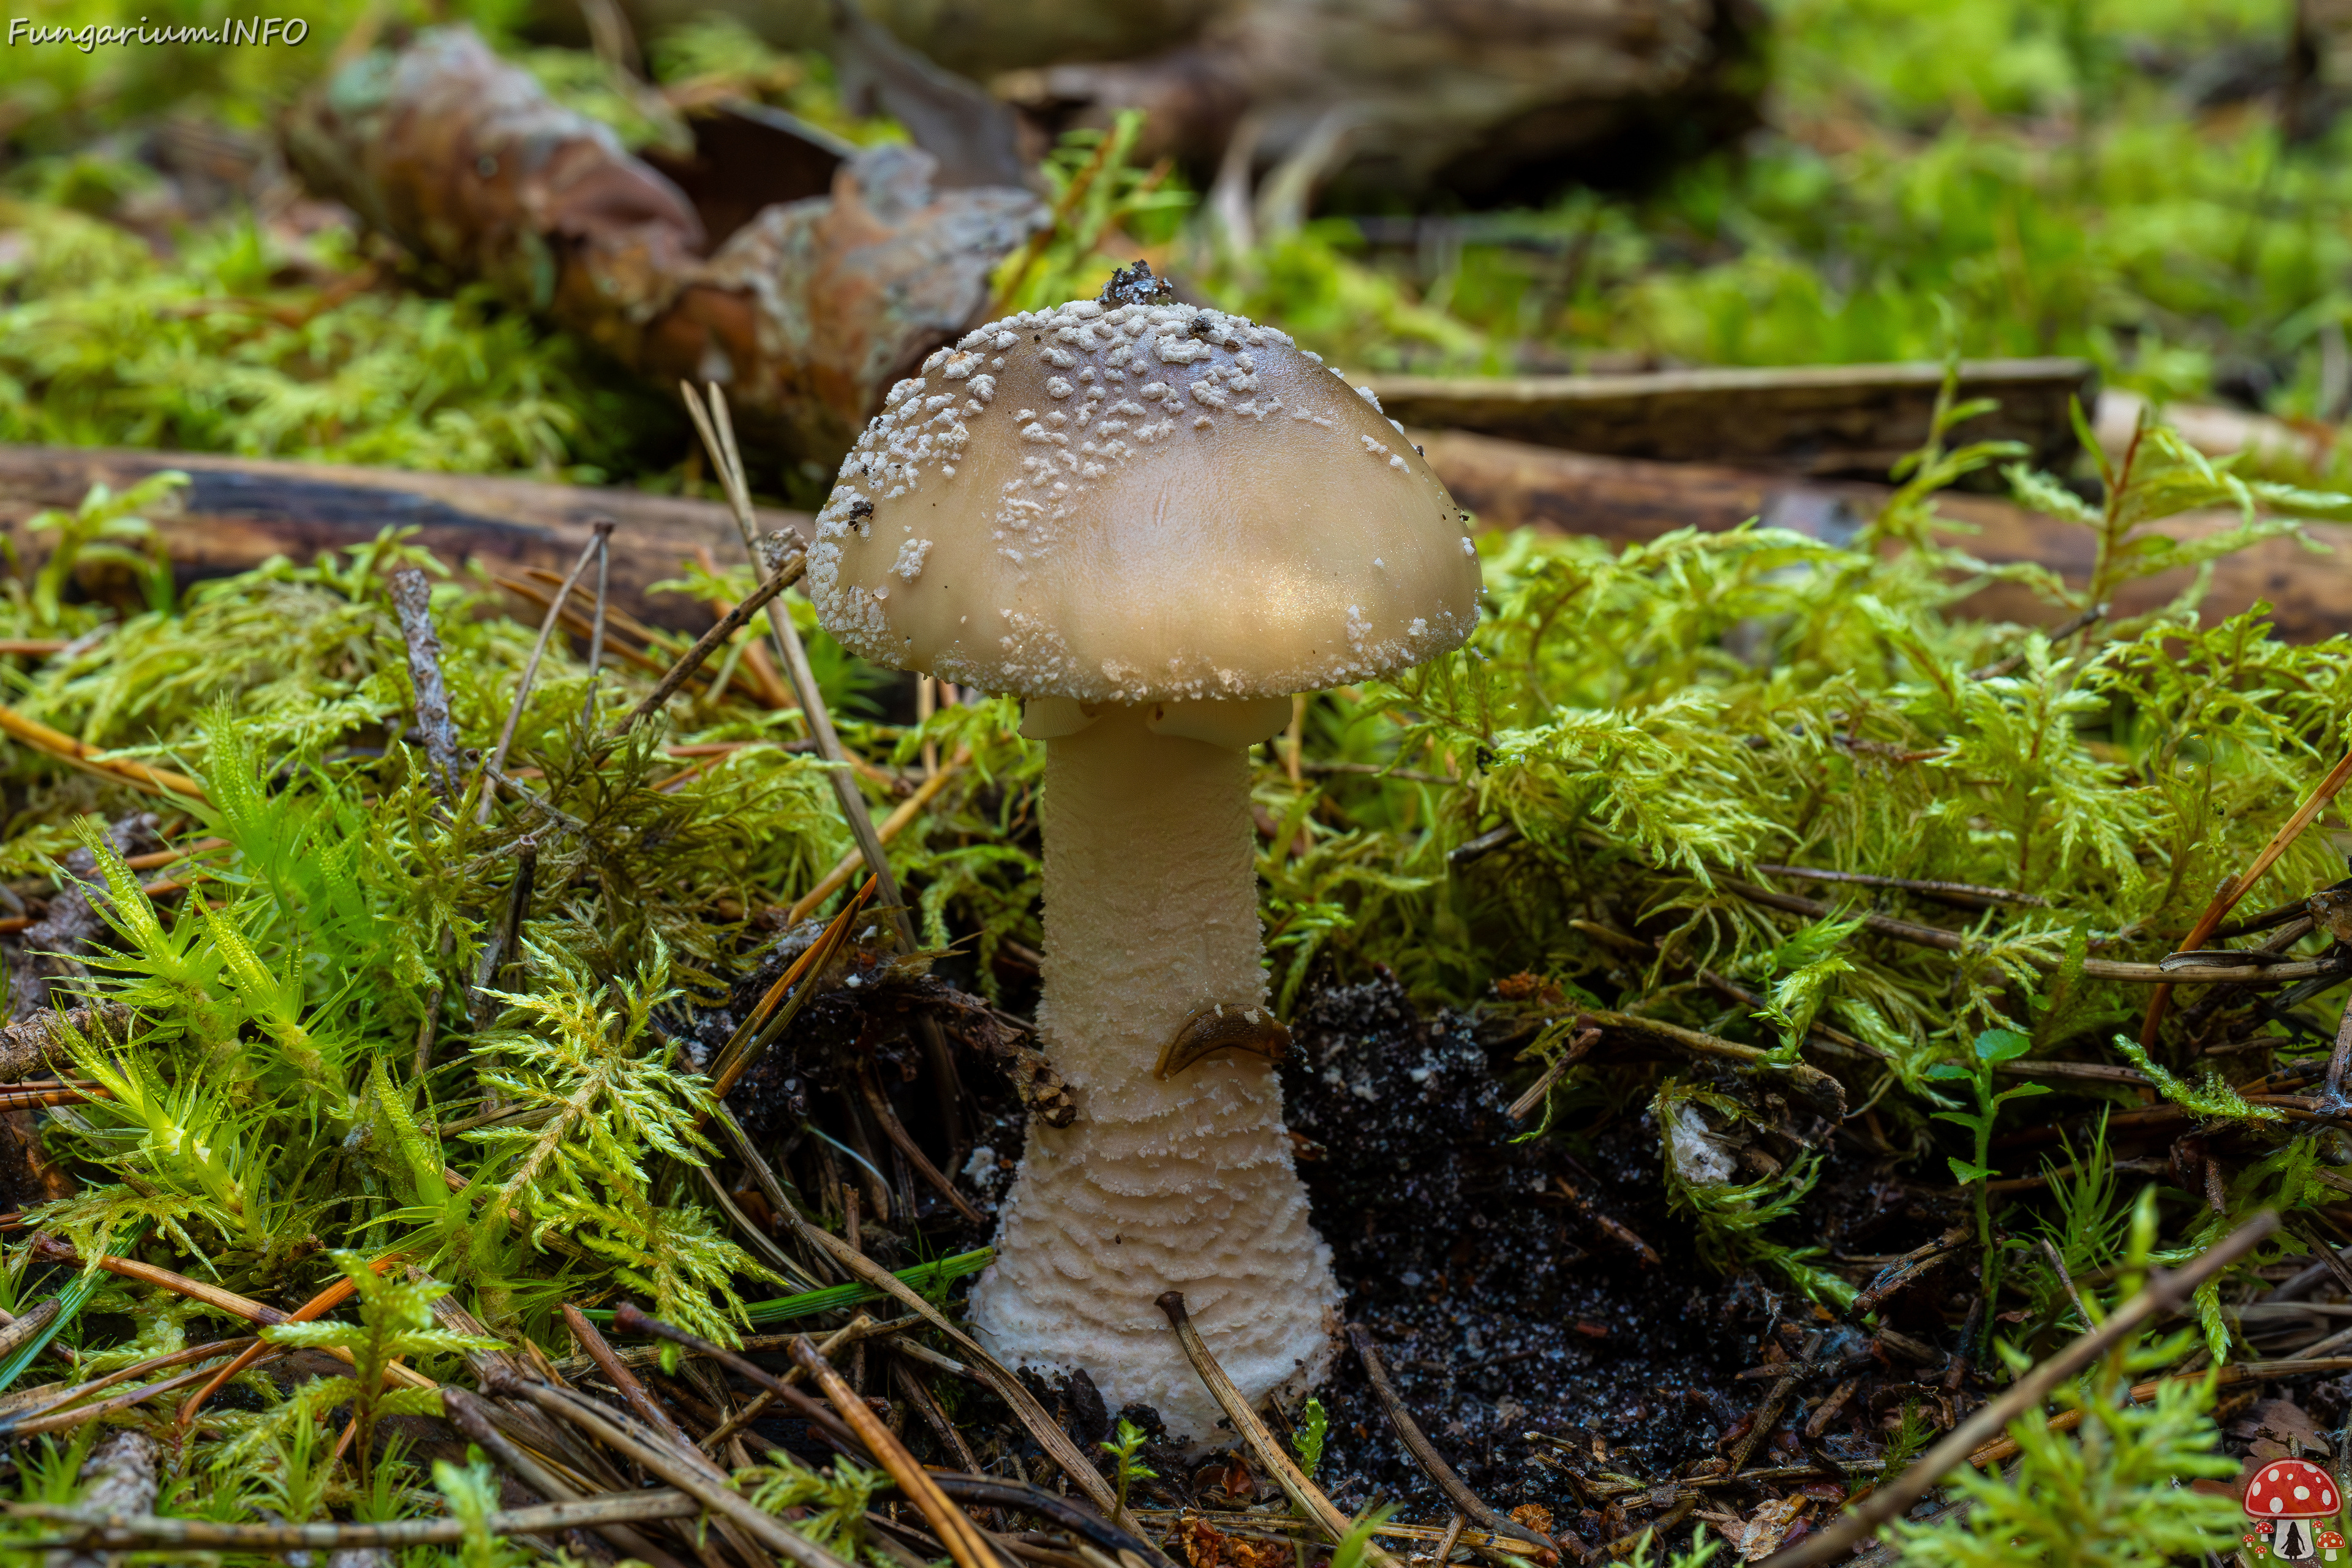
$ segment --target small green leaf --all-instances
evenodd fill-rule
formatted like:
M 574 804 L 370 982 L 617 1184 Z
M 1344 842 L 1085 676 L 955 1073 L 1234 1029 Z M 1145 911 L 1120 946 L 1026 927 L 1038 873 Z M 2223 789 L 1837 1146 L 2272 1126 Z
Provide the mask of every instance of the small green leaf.
M 1939 1063 L 1928 1069 L 1927 1076 L 1930 1080 L 1944 1081 L 1969 1080 L 1975 1076 L 1968 1068 L 1953 1063 Z
M 1979 1060 L 1991 1063 L 2011 1060 L 2025 1054 L 2031 1047 L 2031 1038 L 2026 1035 L 2011 1029 L 1990 1029 L 1979 1034 L 1975 1043 L 1975 1051 Z
M 1991 1169 L 1977 1165 L 1955 1157 L 1948 1157 L 1948 1162 L 1957 1180 L 1965 1185 L 1989 1179 L 1993 1173 Z

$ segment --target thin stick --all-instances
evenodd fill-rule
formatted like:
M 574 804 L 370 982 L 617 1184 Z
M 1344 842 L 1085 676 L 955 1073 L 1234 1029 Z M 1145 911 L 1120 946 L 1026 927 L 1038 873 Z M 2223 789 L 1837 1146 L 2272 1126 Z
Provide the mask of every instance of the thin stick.
M 1140 1536 L 1146 1531 L 1130 1510 L 1121 1507 L 1115 1493 L 1076 1444 L 1016 1377 L 915 1290 L 835 1236 L 805 1222 L 794 1212 L 793 1220 L 805 1242 L 835 1258 L 857 1279 L 912 1309 L 943 1334 L 969 1358 L 968 1370 L 1004 1401 L 1032 1436 L 1107 1518 Z M 902 1348 L 912 1353 L 920 1348 L 908 1343 Z
M 161 1547 L 228 1552 L 277 1552 L 455 1543 L 466 1540 L 472 1527 L 463 1521 L 448 1518 L 354 1524 L 236 1525 L 174 1517 L 111 1515 L 97 1520 L 71 1507 L 10 1501 L 0 1506 L 17 1517 L 53 1521 L 76 1528 L 57 1540 L 30 1544 L 127 1549 Z M 657 1489 L 491 1513 L 483 1523 L 491 1534 L 508 1535 L 544 1534 L 621 1521 L 683 1519 L 702 1511 L 699 1503 L 678 1489 Z
M 1445 1533 L 1438 1544 L 1433 1560 L 1442 1568 L 1450 1559 L 1460 1539 L 1467 1518 L 1458 1508 L 1453 1513 Z
M 463 1436 L 477 1445 L 526 1485 L 553 1503 L 572 1502 L 587 1495 L 542 1465 L 498 1427 L 491 1407 L 478 1396 L 463 1389 L 448 1388 L 443 1393 L 444 1414 Z M 618 1551 L 653 1564 L 653 1568 L 684 1568 L 679 1561 L 624 1523 L 610 1521 L 595 1528 Z
M 971 1521 L 940 1490 L 922 1467 L 803 1335 L 795 1338 L 791 1352 L 796 1363 L 807 1372 L 865 1445 L 923 1515 L 960 1568 L 996 1568 L 996 1560 Z
M 1558 1561 L 1560 1542 L 1507 1518 L 1482 1500 L 1436 1449 L 1412 1417 L 1391 1383 L 1369 1330 L 1360 1323 L 1347 1326 L 1347 1336 L 1356 1351 L 1397 1436 L 1423 1470 L 1455 1507 L 1456 1535 L 1463 1517 L 1474 1518 L 1494 1533 L 1519 1537 L 1544 1549 L 1538 1562 L 1549 1563 Z M 1442 1564 L 1451 1545 L 1438 1556 Z
M 542 1409 L 579 1426 L 604 1443 L 692 1497 L 711 1512 L 720 1514 L 760 1544 L 803 1568 L 852 1568 L 844 1559 L 759 1509 L 723 1482 L 712 1481 L 694 1464 L 659 1446 L 641 1440 L 613 1420 L 607 1412 L 579 1394 L 543 1384 L 526 1383 L 518 1385 L 520 1394 Z
M 712 1466 L 626 1364 L 620 1361 L 594 1325 L 583 1316 L 577 1307 L 568 1301 L 563 1304 L 564 1321 L 582 1348 L 639 1419 L 666 1437 L 683 1454 L 688 1454 L 715 1479 L 724 1479 L 724 1474 Z
M 614 525 L 608 521 L 598 521 L 595 535 L 585 547 L 545 614 L 493 753 L 485 764 L 486 779 L 495 782 L 505 766 L 509 749 L 546 648 L 558 624 L 562 608 L 574 585 L 595 557 Z M 495 783 L 486 783 L 477 817 L 478 824 L 488 824 L 496 800 Z
M 793 996 L 803 980 L 822 972 L 846 938 L 848 926 L 865 906 L 877 885 L 871 878 L 827 926 L 822 936 L 809 946 L 772 985 L 713 1063 L 712 1098 L 722 1102 L 742 1074 L 757 1062 L 759 1053 L 786 1015 L 775 1011 Z
M 593 725 L 598 680 L 604 650 L 609 588 L 610 537 L 614 525 L 607 520 L 599 520 L 597 528 L 596 585 L 588 659 L 589 677 L 583 711 L 583 725 Z
M 1768 1559 L 1768 1568 L 1807 1568 L 1837 1561 L 1888 1521 L 1901 1517 L 1945 1477 L 2010 1422 L 2037 1408 L 2057 1387 L 2126 1340 L 2144 1321 L 2188 1298 L 2204 1282 L 2242 1258 L 2278 1226 L 2277 1214 L 2264 1209 L 2179 1271 L 2155 1271 L 2140 1292 L 2115 1309 L 2105 1321 L 2021 1377 L 2000 1396 L 1979 1408 L 1906 1470 L 1876 1488 L 1862 1503 L 1796 1545 Z
M 698 1447 L 709 1453 L 749 1426 L 782 1397 L 776 1390 L 763 1386 L 751 1401 L 703 1438 Z M 860 1313 L 847 1325 L 830 1335 L 817 1346 L 819 1354 L 828 1359 L 839 1350 L 871 1334 L 879 1329 L 896 1325 L 877 1325 L 867 1314 Z M 780 1382 L 789 1384 L 793 1380 L 805 1375 L 803 1369 L 795 1364 Z
M 2093 1326 L 2094 1321 L 2056 1246 L 2046 1237 L 2040 1241 L 2041 1247 L 2085 1328 Z
M 258 1339 L 220 1372 L 214 1379 L 184 1403 L 175 1422 L 184 1431 L 206 1400 L 258 1360 L 267 1347 Z M 313 1321 L 336 1308 L 356 1292 L 356 1282 L 347 1275 L 334 1280 L 297 1309 L 284 1321 L 291 1322 Z M 379 1274 L 398 1259 L 398 1254 L 389 1254 L 369 1264 L 372 1270 Z
M 2263 847 L 2244 873 L 2228 879 L 2179 946 L 2181 951 L 2200 948 L 2226 918 L 2244 894 L 2252 889 L 2352 778 L 2352 751 L 2347 753 Z M 2168 1005 L 2170 985 L 2162 984 L 2151 994 L 2139 1039 L 2144 1048 L 2153 1048 Z
M 857 1071 L 863 1096 L 890 1142 L 904 1154 L 918 1174 L 945 1196 L 959 1215 L 971 1224 L 984 1224 L 986 1217 L 956 1189 L 950 1181 L 940 1173 L 908 1133 L 874 1080 L 869 1067 L 861 1061 Z
M 108 781 L 158 795 L 182 797 L 203 805 L 209 799 L 195 780 L 177 773 L 129 759 L 110 757 L 99 749 L 31 719 L 5 705 L 0 705 L 0 733 Z
M 659 710 L 711 655 L 770 602 L 803 575 L 806 556 L 796 554 L 712 626 L 666 672 L 656 689 L 625 718 L 620 728 L 625 734 L 647 714 Z
M 877 830 L 877 840 L 886 846 L 919 816 L 925 808 L 971 761 L 971 749 L 964 745 L 945 766 L 937 770 L 906 800 L 898 805 Z M 864 857 L 861 850 L 845 855 L 816 886 L 793 903 L 787 913 L 787 926 L 805 919 L 851 879 Z
M 668 1340 L 699 1355 L 715 1360 L 787 1405 L 845 1452 L 856 1453 L 865 1448 L 856 1433 L 823 1405 L 793 1384 L 797 1368 L 780 1378 L 744 1358 L 643 1311 L 633 1303 L 624 1302 L 614 1310 L 614 1328 L 625 1332 L 634 1332 Z
M 917 946 L 915 934 L 903 908 L 901 897 L 863 797 L 848 770 L 846 753 L 834 727 L 792 617 L 771 609 L 766 615 L 771 633 L 818 752 L 832 767 L 830 773 L 844 816 L 875 879 L 904 945 L 911 952 Z M 707 408 L 689 384 L 680 383 L 690 415 L 720 474 L 744 547 L 755 563 L 759 560 L 756 524 L 746 477 L 735 445 L 730 414 L 723 392 L 713 382 Z
M 1580 1031 L 1561 1056 L 1549 1066 L 1535 1083 L 1507 1108 L 1506 1114 L 1510 1121 L 1521 1121 L 1544 1102 L 1561 1078 L 1580 1060 L 1602 1036 L 1598 1028 L 1587 1028 Z
M 1767 874 L 1818 881 L 1844 883 L 2042 908 L 2048 907 L 2045 898 L 2005 889 L 1958 882 L 1916 879 L 1760 862 L 1754 868 Z
M 1187 1358 L 1262 1469 L 1274 1478 L 1298 1510 L 1335 1543 L 1346 1538 L 1353 1523 L 1302 1473 L 1276 1442 L 1245 1398 L 1224 1373 L 1191 1320 L 1181 1292 L 1170 1289 L 1158 1298 L 1155 1304 L 1167 1315 Z M 1363 1559 L 1377 1568 L 1402 1568 L 1395 1558 L 1367 1541 Z
M 135 1259 L 102 1255 L 87 1261 L 106 1271 L 199 1300 L 242 1320 L 271 1327 L 292 1321 L 291 1314 L 219 1288 Z M 52 1237 L 43 1237 L 35 1238 L 34 1252 L 40 1259 L 79 1268 L 85 1262 L 69 1246 Z M 391 1365 L 388 1375 L 410 1387 L 433 1390 L 438 1384 L 403 1364 Z M 320 1349 L 349 1364 L 354 1361 L 350 1352 L 331 1346 Z

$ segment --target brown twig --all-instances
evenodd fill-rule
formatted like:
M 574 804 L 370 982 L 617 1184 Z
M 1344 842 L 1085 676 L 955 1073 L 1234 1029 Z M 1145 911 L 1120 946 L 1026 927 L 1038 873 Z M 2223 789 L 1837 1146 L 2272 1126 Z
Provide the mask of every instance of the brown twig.
M 2100 604 L 2089 606 L 2046 634 L 2047 644 L 2053 646 L 2105 618 L 2110 609 L 2109 605 Z M 2021 651 L 1969 672 L 1968 678 L 1974 681 L 1988 681 L 2007 676 L 2026 662 L 2027 654 Z
M 584 1500 L 587 1494 L 551 1471 L 500 1430 L 489 1404 L 466 1390 L 447 1387 L 443 1394 L 444 1415 L 462 1436 L 480 1447 L 516 1478 L 553 1504 Z M 684 1568 L 684 1564 L 625 1523 L 614 1520 L 593 1527 L 618 1551 L 650 1563 L 651 1568 Z
M 176 1418 L 176 1425 L 184 1431 L 206 1400 L 259 1359 L 267 1347 L 257 1340 L 220 1372 L 213 1380 L 184 1402 Z M 282 1320 L 289 1322 L 311 1321 L 334 1310 L 356 1292 L 356 1281 L 346 1276 L 337 1279 Z M 380 1274 L 399 1258 L 397 1254 L 388 1254 L 368 1265 L 373 1271 Z
M 722 1102 L 743 1074 L 755 1065 L 766 1046 L 796 1012 L 812 988 L 802 984 L 821 974 L 846 941 L 849 928 L 870 899 L 877 885 L 870 878 L 835 917 L 819 939 L 808 946 L 767 991 L 712 1063 L 712 1098 Z
M 557 626 L 562 605 L 600 550 L 604 547 L 614 524 L 601 520 L 594 524 L 594 535 L 586 545 L 543 617 L 494 750 L 483 766 L 487 780 L 495 782 L 504 768 L 513 739 L 547 647 Z M 496 790 L 491 782 L 486 782 L 476 821 L 487 824 L 495 803 Z
M 2244 873 L 2227 879 L 2179 947 L 2195 950 L 2206 942 L 2240 900 L 2252 888 L 2352 777 L 2352 751 L 2347 753 L 2256 856 Z M 2169 984 L 2160 984 L 2149 999 L 2139 1039 L 2143 1048 L 2153 1048 L 2168 1006 Z
M 1260 1468 L 1273 1479 L 1301 1513 L 1336 1544 L 1349 1534 L 1353 1522 L 1298 1469 L 1214 1358 L 1192 1321 L 1181 1292 L 1170 1289 L 1154 1302 L 1167 1317 L 1188 1360 Z M 1388 1552 L 1366 1541 L 1363 1557 L 1376 1568 L 1402 1568 Z
M 1507 1108 L 1506 1114 L 1510 1121 L 1521 1121 L 1544 1102 L 1559 1079 L 1584 1057 L 1601 1037 L 1600 1029 L 1587 1027 L 1578 1033 L 1559 1058 L 1550 1064 L 1536 1082 Z
M 986 1217 L 956 1189 L 950 1181 L 940 1172 L 909 1134 L 875 1081 L 869 1065 L 861 1061 L 858 1069 L 859 1085 L 864 1100 L 891 1142 L 903 1153 L 918 1175 L 945 1196 L 960 1215 L 971 1224 L 984 1224 Z
M 29 1502 L 7 1502 L 0 1506 L 17 1517 L 55 1521 L 72 1528 L 53 1538 L 22 1544 L 127 1550 L 176 1549 L 192 1552 L 270 1553 L 456 1543 L 467 1540 L 474 1526 L 450 1518 L 401 1521 L 383 1523 L 229 1524 L 176 1517 L 110 1515 L 95 1519 L 71 1507 Z M 488 1515 L 483 1526 L 493 1534 L 520 1535 L 555 1533 L 614 1521 L 688 1518 L 702 1510 L 680 1490 L 661 1489 L 503 1511 Z
M 1917 879 L 1759 862 L 1754 869 L 1769 874 L 1808 880 L 1844 883 L 1991 902 L 2048 908 L 2047 900 L 2042 897 L 2006 889 L 1958 882 Z
M 974 1524 L 940 1489 L 921 1466 L 804 1336 L 796 1336 L 791 1352 L 794 1361 L 814 1381 L 850 1427 L 923 1515 L 960 1568 L 996 1568 L 996 1559 Z
M 1547 1563 L 1558 1562 L 1561 1542 L 1507 1518 L 1482 1500 L 1429 1441 L 1407 1410 L 1390 1378 L 1369 1330 L 1362 1324 L 1349 1323 L 1346 1330 L 1396 1435 L 1424 1473 L 1455 1506 L 1457 1524 L 1463 1516 L 1473 1518 L 1495 1533 L 1520 1538 L 1544 1549 L 1536 1561 Z M 1438 1561 L 1442 1563 L 1446 1553 L 1441 1552 Z
M 1838 1560 L 1886 1522 L 1902 1516 L 1952 1469 L 2011 1421 L 2038 1408 L 2053 1390 L 2137 1331 L 2141 1322 L 2191 1295 L 2202 1283 L 2242 1258 L 2277 1226 L 2277 1215 L 2265 1209 L 2179 1271 L 2155 1271 L 2140 1292 L 2116 1308 L 2103 1323 L 2021 1377 L 2007 1391 L 1972 1414 L 1900 1476 L 1888 1479 L 1861 1502 L 1819 1531 L 1768 1560 L 1768 1568 L 1807 1568 Z
M 610 538 L 614 525 L 607 520 L 600 520 L 597 531 L 597 576 L 587 662 L 588 679 L 582 716 L 583 725 L 593 725 L 595 715 L 596 697 L 604 647 L 609 595 L 610 559 Z
M 776 1390 L 762 1385 L 758 1394 L 732 1416 L 726 1419 L 701 1440 L 699 1447 L 709 1453 L 746 1427 L 782 1397 Z M 862 1312 L 848 1324 L 826 1337 L 817 1347 L 820 1354 L 828 1359 L 839 1350 L 873 1335 L 877 1331 L 897 1325 L 879 1325 Z M 787 1384 L 806 1373 L 797 1365 L 789 1369 L 781 1382 Z M 782 1336 L 785 1349 L 800 1335 Z
M 454 799 L 459 788 L 461 756 L 441 663 L 442 646 L 430 613 L 431 585 L 423 570 L 410 565 L 391 573 L 388 586 L 406 647 L 417 727 L 423 737 L 428 763 L 427 779 L 436 794 L 445 800 Z
M 713 1360 L 772 1394 L 846 1452 L 855 1454 L 865 1448 L 856 1433 L 821 1403 L 793 1385 L 794 1373 L 780 1378 L 749 1360 L 644 1311 L 633 1303 L 623 1302 L 614 1310 L 614 1327 L 619 1331 L 668 1340 L 698 1355 Z M 835 1338 L 845 1343 L 852 1342 L 845 1331 Z
M 927 779 L 876 828 L 877 841 L 886 845 L 908 826 L 971 761 L 971 749 L 964 745 L 947 764 Z M 809 917 L 824 901 L 848 881 L 864 858 L 855 850 L 842 858 L 814 887 L 792 905 L 785 919 L 788 926 Z
M 805 1242 L 840 1262 L 854 1277 L 909 1307 L 937 1329 L 968 1358 L 966 1369 L 1003 1401 L 1039 1446 L 1107 1518 L 1140 1536 L 1145 1531 L 1133 1513 L 1119 1504 L 1115 1493 L 1076 1444 L 1015 1376 L 907 1284 L 831 1234 L 808 1224 L 794 1212 L 791 1219 Z M 908 1344 L 903 1348 L 911 1353 L 919 1348 Z
M 844 1559 L 752 1504 L 726 1483 L 711 1479 L 698 1464 L 669 1450 L 666 1445 L 636 1436 L 615 1420 L 613 1414 L 574 1392 L 525 1381 L 516 1391 L 551 1415 L 577 1426 L 610 1447 L 688 1495 L 764 1547 L 804 1568 L 850 1568 Z
M 716 623 L 665 673 L 656 688 L 625 718 L 619 729 L 625 733 L 648 714 L 659 710 L 719 647 L 747 624 L 754 615 L 802 576 L 807 563 L 804 554 L 795 554 Z
M 187 775 L 126 758 L 117 758 L 16 711 L 14 708 L 0 705 L 0 733 L 109 782 L 123 784 L 147 793 L 177 797 L 201 804 L 209 803 L 202 786 Z
M 682 1453 L 690 1453 L 696 1461 L 703 1463 L 714 1477 L 723 1479 L 723 1475 L 709 1464 L 693 1442 L 644 1385 L 630 1368 L 616 1357 L 600 1331 L 570 1302 L 563 1303 L 563 1317 L 576 1342 L 637 1417 L 670 1441 Z

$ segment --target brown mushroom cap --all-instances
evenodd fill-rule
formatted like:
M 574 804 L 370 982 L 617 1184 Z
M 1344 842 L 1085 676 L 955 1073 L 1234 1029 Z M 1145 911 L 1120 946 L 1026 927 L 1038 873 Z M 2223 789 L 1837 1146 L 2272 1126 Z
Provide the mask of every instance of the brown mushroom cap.
M 1371 401 L 1276 331 L 1210 310 L 1086 300 L 1009 318 L 974 331 L 895 388 L 843 466 L 809 554 L 808 589 L 825 627 L 865 658 L 994 690 L 1114 702 L 1265 697 L 1343 684 L 1413 665 L 1460 645 L 1475 625 L 1480 575 L 1463 513 L 1413 447 Z

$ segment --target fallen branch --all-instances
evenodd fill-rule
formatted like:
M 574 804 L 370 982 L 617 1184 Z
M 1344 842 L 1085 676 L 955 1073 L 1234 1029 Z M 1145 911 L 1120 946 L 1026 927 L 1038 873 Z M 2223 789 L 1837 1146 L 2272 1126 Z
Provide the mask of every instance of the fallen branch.
M 1949 1471 L 1969 1459 L 1990 1436 L 2041 1405 L 2055 1389 L 2133 1335 L 2147 1320 L 2189 1298 L 2202 1284 L 2242 1258 L 2278 1226 L 2277 1215 L 2265 1209 L 2178 1271 L 2157 1270 L 2140 1291 L 2114 1309 L 2105 1321 L 2018 1379 L 2008 1390 L 1962 1422 L 1918 1460 L 1822 1530 L 1767 1560 L 1767 1568 L 1807 1568 L 1838 1560 L 1887 1522 L 1902 1517 Z

